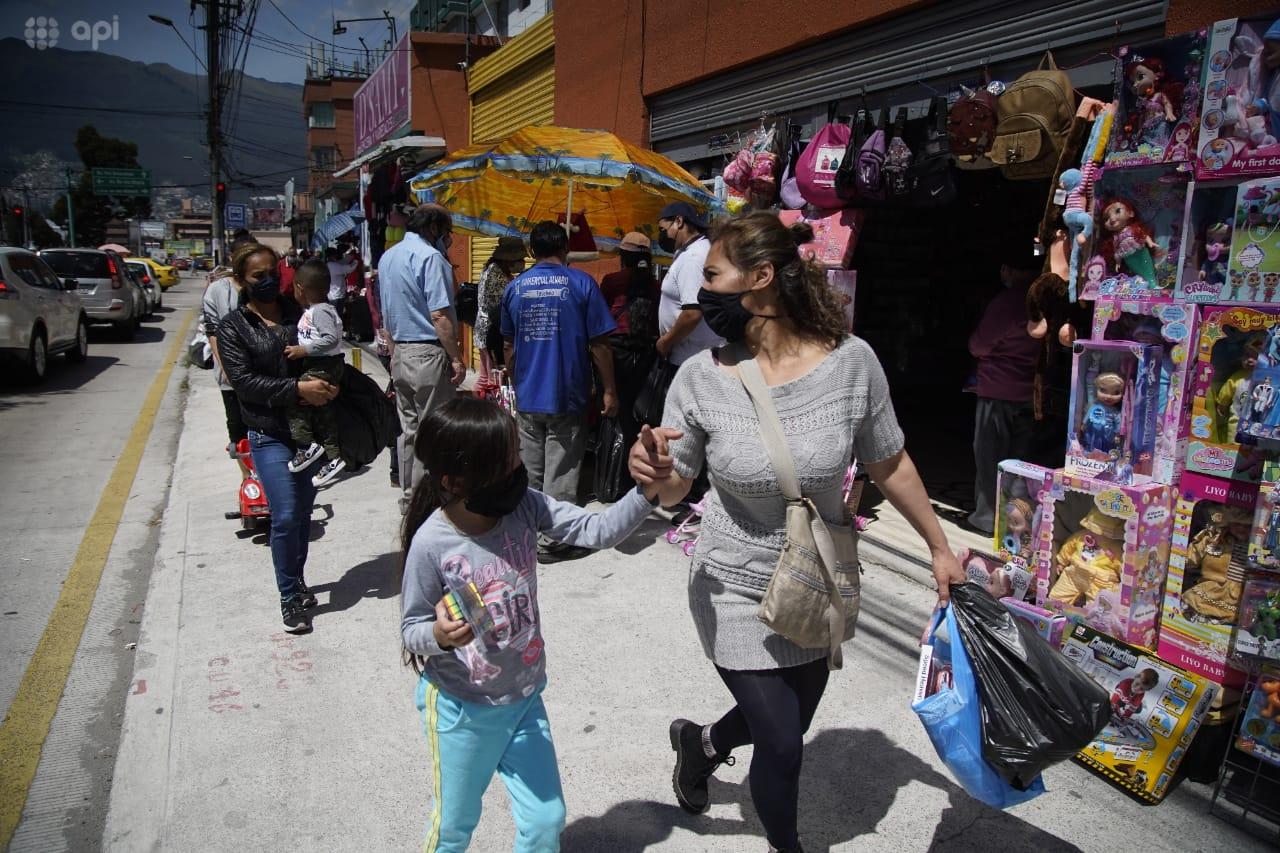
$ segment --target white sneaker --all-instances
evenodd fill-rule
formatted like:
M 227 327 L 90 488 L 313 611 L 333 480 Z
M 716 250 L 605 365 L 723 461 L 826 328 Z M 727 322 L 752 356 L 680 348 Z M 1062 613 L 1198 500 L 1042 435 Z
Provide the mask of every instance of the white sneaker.
M 308 467 L 318 458 L 324 454 L 324 450 L 322 446 L 316 443 L 313 443 L 307 447 L 299 450 L 293 459 L 287 465 L 289 472 L 296 473 L 304 470 Z
M 313 486 L 317 488 L 323 487 L 333 481 L 341 471 L 345 468 L 344 460 L 338 459 L 330 462 L 323 466 L 317 474 L 312 479 Z

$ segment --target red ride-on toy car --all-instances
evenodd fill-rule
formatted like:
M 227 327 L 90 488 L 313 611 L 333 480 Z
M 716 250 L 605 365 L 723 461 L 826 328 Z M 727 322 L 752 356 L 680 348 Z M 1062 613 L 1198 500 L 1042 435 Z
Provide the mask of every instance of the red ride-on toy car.
M 262 521 L 270 519 L 270 508 L 264 489 L 253 464 L 248 439 L 241 439 L 236 446 L 236 455 L 243 474 L 243 479 L 239 489 L 239 511 L 225 513 L 228 519 L 240 518 L 243 530 L 255 530 Z

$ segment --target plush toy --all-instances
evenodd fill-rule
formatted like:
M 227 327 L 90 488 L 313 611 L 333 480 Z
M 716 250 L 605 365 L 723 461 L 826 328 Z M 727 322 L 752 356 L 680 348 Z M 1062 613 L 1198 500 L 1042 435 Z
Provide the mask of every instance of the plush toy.
M 1241 579 L 1244 566 L 1237 564 L 1231 572 L 1233 555 L 1248 538 L 1251 520 L 1246 513 L 1236 507 L 1218 506 L 1210 512 L 1208 523 L 1191 541 L 1185 563 L 1187 570 L 1198 570 L 1201 580 L 1183 595 L 1183 613 L 1190 621 L 1230 624 L 1235 622 L 1242 589 Z
M 1080 449 L 1086 453 L 1097 452 L 1109 454 L 1116 448 L 1122 420 L 1122 407 L 1126 385 L 1124 378 L 1117 373 L 1107 372 L 1097 376 L 1094 381 L 1094 401 L 1089 407 L 1084 417 L 1079 434 Z
M 1104 202 L 1102 213 L 1103 226 L 1109 235 L 1103 242 L 1101 253 L 1103 257 L 1113 260 L 1115 272 L 1126 270 L 1132 275 L 1141 277 L 1149 288 L 1156 288 L 1158 284 L 1152 253 L 1159 254 L 1161 249 L 1141 220 L 1134 204 L 1127 199 L 1113 198 Z
M 1113 589 L 1119 584 L 1123 561 L 1124 521 L 1109 516 L 1094 507 L 1081 522 L 1081 528 L 1064 542 L 1054 559 L 1059 575 L 1049 594 L 1049 598 L 1067 605 L 1091 604 L 1103 590 Z

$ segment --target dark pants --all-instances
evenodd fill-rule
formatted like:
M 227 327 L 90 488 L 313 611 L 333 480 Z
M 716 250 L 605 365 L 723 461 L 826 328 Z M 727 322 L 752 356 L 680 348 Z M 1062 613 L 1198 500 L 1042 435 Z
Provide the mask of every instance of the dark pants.
M 753 802 L 770 844 L 777 848 L 790 849 L 798 846 L 797 815 L 804 735 L 811 723 L 826 686 L 829 675 L 826 658 L 802 665 L 780 669 L 753 671 L 717 670 L 738 704 L 713 726 L 710 733 L 712 745 L 720 756 L 726 756 L 736 747 L 753 744 L 753 751 L 748 780 Z
M 398 481 L 400 468 L 399 465 L 398 440 L 392 442 L 390 446 L 390 468 L 391 476 Z M 390 378 L 391 372 L 391 356 L 378 356 L 379 359 Z M 394 382 L 389 380 L 387 391 L 387 395 L 394 402 L 395 398 L 394 387 Z
M 289 425 L 293 440 L 301 450 L 317 442 L 323 446 L 330 461 L 335 461 L 341 457 L 338 422 L 336 410 L 332 405 L 312 406 L 296 404 L 289 410 Z M 343 355 L 330 356 L 310 357 L 304 359 L 301 379 L 317 378 L 338 386 L 346 369 Z
M 233 446 L 248 435 L 242 416 L 239 400 L 234 390 L 222 390 L 221 394 L 224 406 L 228 435 Z
M 976 404 L 973 446 L 976 470 L 975 479 L 975 509 L 969 517 L 970 524 L 982 531 L 991 531 L 994 527 L 998 464 L 1005 459 L 1025 460 L 1031 452 L 1036 427 L 1032 405 L 1028 402 L 1022 403 L 979 397 Z M 1059 440 L 1065 442 L 1065 433 L 1059 435 Z
M 250 430 L 249 435 L 252 459 L 270 506 L 271 518 L 270 545 L 278 589 L 282 600 L 297 594 L 303 581 L 305 564 L 308 556 L 310 524 L 316 493 L 309 472 L 291 473 L 288 466 L 296 451 L 289 444 L 267 435 Z
M 633 412 L 636 400 L 645 383 L 656 354 L 652 347 L 641 347 L 623 335 L 612 335 L 610 339 L 619 408 L 618 421 L 628 447 L 633 444 L 639 434 L 640 426 Z

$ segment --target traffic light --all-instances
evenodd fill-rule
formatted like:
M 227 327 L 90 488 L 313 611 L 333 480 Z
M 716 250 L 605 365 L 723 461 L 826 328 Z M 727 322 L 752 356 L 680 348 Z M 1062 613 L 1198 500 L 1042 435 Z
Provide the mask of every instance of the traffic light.
M 215 203 L 218 210 L 224 210 L 226 203 L 226 184 L 222 182 L 215 183 Z
M 14 205 L 11 209 L 11 211 L 15 217 L 22 218 L 24 214 L 24 208 L 19 205 Z

